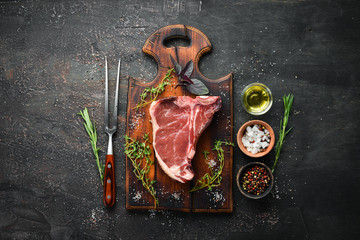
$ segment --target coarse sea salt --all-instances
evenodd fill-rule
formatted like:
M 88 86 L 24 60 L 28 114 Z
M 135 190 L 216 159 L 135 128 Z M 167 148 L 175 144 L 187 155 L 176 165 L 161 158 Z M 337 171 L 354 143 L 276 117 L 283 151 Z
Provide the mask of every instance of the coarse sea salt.
M 246 129 L 245 133 L 242 138 L 242 142 L 246 149 L 253 154 L 259 153 L 268 147 L 270 143 L 270 136 L 269 131 L 264 128 L 262 131 L 262 126 L 256 124 L 253 126 L 248 126 Z

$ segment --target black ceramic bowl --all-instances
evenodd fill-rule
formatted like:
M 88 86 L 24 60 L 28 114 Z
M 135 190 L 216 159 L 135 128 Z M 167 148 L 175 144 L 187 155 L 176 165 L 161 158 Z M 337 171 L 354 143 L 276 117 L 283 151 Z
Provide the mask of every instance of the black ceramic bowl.
M 265 197 L 271 190 L 273 186 L 274 180 L 274 178 L 270 168 L 263 163 L 259 162 L 250 162 L 239 169 L 236 179 L 237 185 L 241 193 L 245 196 L 252 199 L 259 199 Z M 258 195 L 253 194 L 248 192 L 243 189 L 242 182 L 243 177 L 245 173 L 249 168 L 254 167 L 254 166 L 258 166 L 262 167 L 266 170 L 270 177 L 270 181 L 269 185 L 265 190 L 265 191 Z

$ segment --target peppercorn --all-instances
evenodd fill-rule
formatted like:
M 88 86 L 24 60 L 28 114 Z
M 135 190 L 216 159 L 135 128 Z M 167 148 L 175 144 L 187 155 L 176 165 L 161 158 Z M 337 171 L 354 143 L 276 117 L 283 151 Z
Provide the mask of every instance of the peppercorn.
M 267 188 L 269 187 L 270 179 L 269 173 L 266 171 L 264 167 L 258 166 L 253 166 L 246 170 L 242 178 L 242 186 L 244 190 L 245 191 L 251 194 L 255 195 L 259 195 L 266 191 Z

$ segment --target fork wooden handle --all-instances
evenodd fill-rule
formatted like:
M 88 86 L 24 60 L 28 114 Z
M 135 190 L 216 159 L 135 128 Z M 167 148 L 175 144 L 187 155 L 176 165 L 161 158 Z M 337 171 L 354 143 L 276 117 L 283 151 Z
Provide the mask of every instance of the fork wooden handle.
M 108 207 L 112 207 L 114 205 L 115 201 L 115 180 L 114 161 L 114 155 L 106 155 L 106 159 L 104 175 L 104 182 L 103 187 L 104 185 L 103 196 L 103 201 L 104 205 Z

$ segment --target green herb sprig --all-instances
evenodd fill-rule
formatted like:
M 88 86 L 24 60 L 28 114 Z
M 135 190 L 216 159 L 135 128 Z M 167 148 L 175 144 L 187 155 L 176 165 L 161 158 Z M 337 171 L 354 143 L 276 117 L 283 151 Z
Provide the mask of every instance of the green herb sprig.
M 170 83 L 173 77 L 172 74 L 174 71 L 174 69 L 172 68 L 168 70 L 165 76 L 162 80 L 157 87 L 147 88 L 144 89 L 140 96 L 140 102 L 137 103 L 136 107 L 133 108 L 137 110 L 140 109 L 138 108 L 144 107 L 157 99 L 158 96 L 165 91 L 165 86 L 172 84 Z M 149 95 L 150 100 L 148 101 L 146 100 Z
M 83 118 L 84 122 L 84 126 L 87 133 L 90 138 L 90 141 L 95 158 L 99 173 L 101 181 L 102 185 L 103 184 L 103 180 L 104 174 L 105 165 L 99 162 L 99 152 L 100 148 L 97 147 L 97 135 L 95 123 L 96 122 L 92 123 L 89 116 L 88 110 L 86 107 L 83 111 L 79 110 L 81 111 L 78 114 Z
M 206 161 L 207 159 L 208 161 L 208 156 L 209 152 L 208 151 L 204 151 L 202 152 Z
M 287 130 L 286 129 L 288 122 L 289 117 L 294 97 L 293 94 L 288 94 L 287 96 L 285 95 L 283 96 L 284 110 L 284 115 L 282 120 L 280 120 L 279 138 L 276 144 L 275 151 L 276 154 L 274 163 L 271 170 L 274 172 L 275 168 L 280 157 L 281 150 L 283 145 L 284 144 L 286 135 L 291 131 L 293 127 L 292 127 Z
M 126 135 L 125 138 L 126 143 L 124 145 L 125 153 L 131 161 L 134 168 L 133 172 L 139 181 L 141 181 L 143 186 L 151 195 L 154 199 L 155 208 L 158 204 L 158 200 L 156 196 L 156 192 L 153 185 L 157 180 L 150 180 L 148 175 L 151 167 L 154 162 L 150 159 L 151 152 L 150 148 L 148 144 L 149 142 L 149 138 L 148 134 L 144 134 L 143 138 L 143 142 L 138 141 L 135 139 L 133 139 Z M 145 163 L 144 161 L 145 158 Z
M 209 152 L 205 151 L 203 153 L 206 160 L 206 162 L 209 166 L 211 173 L 206 173 L 202 178 L 197 181 L 195 185 L 190 191 L 191 192 L 197 191 L 199 190 L 207 187 L 207 189 L 211 192 L 213 187 L 216 187 L 221 185 L 222 178 L 221 176 L 225 162 L 224 164 L 224 151 L 222 147 L 223 144 L 227 146 L 234 146 L 233 142 L 227 141 L 216 140 L 215 143 L 213 150 L 217 151 L 217 160 L 218 158 L 220 164 L 218 168 L 217 169 L 213 169 L 213 168 L 209 162 L 207 161 Z

